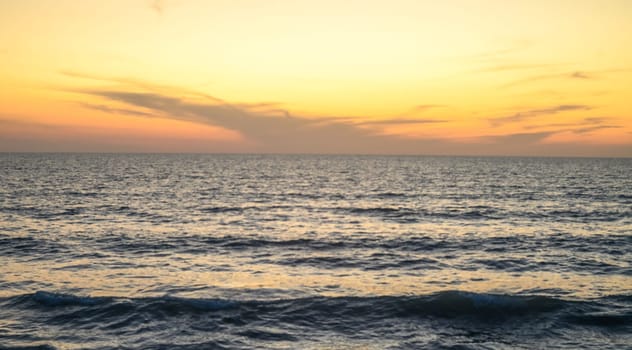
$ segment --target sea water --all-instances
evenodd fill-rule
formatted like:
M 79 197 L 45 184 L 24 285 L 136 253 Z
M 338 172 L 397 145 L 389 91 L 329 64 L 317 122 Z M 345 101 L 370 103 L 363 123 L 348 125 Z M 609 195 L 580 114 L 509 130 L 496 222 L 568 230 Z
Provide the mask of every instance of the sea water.
M 0 154 L 0 349 L 419 349 L 501 349 L 566 348 L 613 349 L 632 348 L 632 159 L 270 155 L 38 154 Z

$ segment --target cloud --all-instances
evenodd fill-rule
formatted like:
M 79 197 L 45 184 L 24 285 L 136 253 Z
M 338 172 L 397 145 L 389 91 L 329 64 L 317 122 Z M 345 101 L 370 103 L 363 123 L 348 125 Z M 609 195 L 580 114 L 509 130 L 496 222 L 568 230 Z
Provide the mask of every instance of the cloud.
M 570 131 L 578 134 L 582 134 L 589 133 L 595 131 L 604 129 L 621 128 L 622 126 L 618 125 L 610 124 L 614 118 L 604 117 L 589 117 L 584 119 L 578 123 L 572 125 L 573 128 L 568 131 Z
M 563 80 L 586 81 L 597 80 L 600 73 L 602 74 L 614 72 L 619 70 L 607 70 L 599 72 L 589 72 L 579 70 L 575 71 L 550 74 L 535 75 L 508 83 L 502 86 L 502 88 L 508 88 L 531 83 L 536 82 L 550 80 Z
M 0 114 L 0 151 L 5 152 L 141 152 L 168 152 L 204 152 L 210 149 L 216 152 L 227 153 L 248 151 L 243 145 L 230 139 L 206 137 L 199 134 L 193 137 L 182 133 L 177 130 L 171 133 L 158 135 L 154 132 L 140 134 L 131 129 L 123 128 L 116 128 L 110 129 L 99 126 L 60 124 L 54 124 L 48 121 L 29 121 L 28 116 L 10 115 Z
M 309 119 L 292 116 L 287 112 L 280 115 L 269 110 L 260 111 L 242 106 L 220 103 L 213 101 L 189 101 L 182 98 L 147 92 L 100 90 L 84 90 L 83 93 L 101 97 L 113 101 L 148 110 L 153 114 L 161 115 L 173 119 L 181 120 L 222 127 L 236 131 L 257 144 L 260 150 L 268 152 L 298 151 L 313 152 L 319 149 L 334 151 L 338 148 L 343 149 L 348 148 L 348 144 L 357 145 L 358 149 L 367 146 L 381 136 L 374 135 L 372 131 L 359 128 L 348 123 L 332 120 L 325 122 L 319 119 Z
M 407 124 L 425 124 L 440 123 L 444 123 L 448 121 L 446 120 L 424 119 L 406 119 L 402 118 L 400 119 L 389 119 L 385 120 L 367 121 L 354 124 L 357 125 L 386 125 Z
M 405 138 L 396 136 L 379 134 L 373 129 L 363 126 L 396 124 L 425 123 L 439 123 L 445 120 L 415 119 L 406 118 L 360 122 L 359 123 L 343 118 L 308 119 L 289 115 L 272 115 L 254 111 L 235 105 L 188 101 L 182 98 L 144 92 L 101 90 L 86 90 L 82 92 L 113 101 L 152 111 L 170 118 L 218 126 L 237 131 L 255 143 L 255 152 L 328 153 L 348 153 L 445 154 L 495 154 L 501 144 L 503 150 L 509 154 L 529 154 L 530 150 L 554 132 L 521 133 L 506 135 L 484 136 L 468 140 L 426 139 Z M 573 110 L 574 106 L 558 106 L 546 110 L 550 112 L 556 110 Z M 530 113 L 543 113 L 543 110 L 535 110 Z
M 546 108 L 536 109 L 529 110 L 520 112 L 507 116 L 496 118 L 488 119 L 492 126 L 496 127 L 508 123 L 512 123 L 519 122 L 537 117 L 539 116 L 546 115 L 556 114 L 562 112 L 584 110 L 589 110 L 593 108 L 586 105 L 559 105 Z
M 595 79 L 588 76 L 587 73 L 576 71 L 574 72 L 564 73 L 558 74 L 538 75 L 519 80 L 503 85 L 502 88 L 507 88 L 535 82 L 549 80 L 558 80 L 562 79 L 581 80 L 586 80 Z
M 601 117 L 588 117 L 576 122 L 566 123 L 556 123 L 540 125 L 531 125 L 523 127 L 527 130 L 540 129 L 554 129 L 552 132 L 556 133 L 569 132 L 577 134 L 586 134 L 597 130 L 617 128 L 623 128 L 619 125 L 609 124 L 615 118 Z
M 159 14 L 163 14 L 165 6 L 164 0 L 152 0 L 150 4 L 149 3 L 149 7 L 157 13 Z
M 508 71 L 525 70 L 531 70 L 559 66 L 559 64 L 499 64 L 501 65 L 496 65 L 476 70 L 473 72 L 484 73 L 495 73 Z
M 0 115 L 0 126 L 1 126 L 0 130 L 5 129 L 12 127 L 37 128 L 45 128 L 50 130 L 55 129 L 61 129 L 66 127 L 64 126 L 47 123 L 34 122 L 30 121 L 25 121 L 15 116 L 4 115 Z
M 445 105 L 431 104 L 422 104 L 420 105 L 414 106 L 412 110 L 416 112 L 425 111 L 431 109 L 440 108 L 445 107 Z
M 521 133 L 517 133 L 505 135 L 484 136 L 479 139 L 485 142 L 495 144 L 502 144 L 503 146 L 510 147 L 518 145 L 519 146 L 529 146 L 537 144 L 546 138 L 556 133 L 547 131 L 545 132 Z
M 548 130 L 502 135 L 472 137 L 467 139 L 447 138 L 445 134 L 440 137 L 408 137 L 383 133 L 380 126 L 413 124 L 423 125 L 448 122 L 448 120 L 399 116 L 393 118 L 374 121 L 346 116 L 334 116 L 306 117 L 294 114 L 283 108 L 282 104 L 273 102 L 259 103 L 230 103 L 220 98 L 189 90 L 157 85 L 133 79 L 94 76 L 65 72 L 67 76 L 75 75 L 79 78 L 106 82 L 107 88 L 85 88 L 64 91 L 88 95 L 102 99 L 102 104 L 82 104 L 86 107 L 109 113 L 173 119 L 220 127 L 234 131 L 241 135 L 240 141 L 229 144 L 179 144 L 179 151 L 206 152 L 302 153 L 357 154 L 423 154 L 446 155 L 573 155 L 628 154 L 627 150 L 575 143 L 571 146 L 546 142 L 546 138 L 563 130 Z M 498 124 L 533 118 L 539 115 L 586 109 L 591 107 L 582 105 L 559 105 L 545 108 L 533 109 L 505 117 L 492 119 Z M 428 104 L 420 105 L 422 110 L 434 108 L 441 105 Z M 587 124 L 573 129 L 587 128 L 597 126 Z
M 117 108 L 110 107 L 105 105 L 100 105 L 84 103 L 79 103 L 82 107 L 91 109 L 113 114 L 119 114 L 136 116 L 149 117 L 154 117 L 155 115 L 150 113 L 137 110 Z
M 570 78 L 577 79 L 594 79 L 594 77 L 592 77 L 586 73 L 581 71 L 576 71 L 571 74 L 570 73 Z
M 615 125 L 598 125 L 594 126 L 586 127 L 570 130 L 570 131 L 578 134 L 582 134 L 589 133 L 595 131 L 604 129 L 621 128 L 621 126 Z
M 599 124 L 600 123 L 608 122 L 613 118 L 605 117 L 587 117 L 589 118 L 584 118 L 583 121 L 585 123 Z
M 523 51 L 533 45 L 532 41 L 526 40 L 515 40 L 507 46 L 503 48 L 496 49 L 474 53 L 469 55 L 465 55 L 456 57 L 461 60 L 474 61 L 488 62 L 492 61 L 505 60 L 507 56 L 510 56 Z
M 442 123 L 446 120 L 403 118 L 356 122 L 349 118 L 339 118 L 335 117 L 311 119 L 293 116 L 286 110 L 278 108 L 266 108 L 275 105 L 263 104 L 237 104 L 192 102 L 179 98 L 171 97 L 153 93 L 144 93 L 124 91 L 94 90 L 86 90 L 85 93 L 102 97 L 116 102 L 120 102 L 145 109 L 154 111 L 154 114 L 125 109 L 115 109 L 99 105 L 89 107 L 114 113 L 132 114 L 152 116 L 156 114 L 167 115 L 171 118 L 218 126 L 237 131 L 249 138 L 255 140 L 263 145 L 282 145 L 284 140 L 290 140 L 294 143 L 307 143 L 313 145 L 332 143 L 332 138 L 342 138 L 349 142 L 366 142 L 384 136 L 378 136 L 376 132 L 357 126 Z

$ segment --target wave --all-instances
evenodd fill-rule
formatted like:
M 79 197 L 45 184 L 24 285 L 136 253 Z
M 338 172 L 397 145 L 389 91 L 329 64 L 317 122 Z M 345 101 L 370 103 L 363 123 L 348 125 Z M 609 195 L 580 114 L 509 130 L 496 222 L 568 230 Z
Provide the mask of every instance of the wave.
M 118 348 L 110 339 L 118 339 L 134 349 L 257 348 L 304 348 L 333 337 L 345 343 L 360 340 L 367 344 L 375 342 L 381 347 L 417 339 L 420 343 L 411 343 L 413 348 L 435 347 L 444 348 L 447 343 L 433 344 L 430 338 L 418 338 L 419 334 L 444 334 L 448 340 L 458 339 L 466 331 L 471 341 L 489 342 L 486 334 L 511 344 L 528 343 L 543 347 L 563 335 L 567 340 L 594 341 L 588 334 L 600 334 L 600 344 L 613 348 L 626 343 L 632 321 L 632 296 L 622 295 L 589 300 L 569 300 L 539 295 L 509 295 L 455 291 L 447 291 L 424 295 L 358 297 L 352 296 L 334 297 L 318 296 L 303 298 L 268 300 L 242 300 L 176 297 L 172 296 L 126 298 L 122 297 L 94 297 L 43 291 L 0 299 L 0 320 L 10 320 L 2 330 L 5 340 L 2 349 L 46 349 L 65 348 L 64 341 L 74 344 L 82 344 L 82 348 Z
M 52 306 L 77 305 L 84 306 L 90 306 L 105 303 L 110 300 L 110 298 L 102 297 L 82 297 L 70 294 L 62 294 L 43 291 L 39 291 L 29 296 L 34 301 L 43 305 Z
M 170 296 L 147 298 L 126 299 L 110 297 L 102 297 L 80 296 L 69 294 L 42 291 L 38 291 L 33 294 L 24 295 L 17 298 L 33 301 L 41 306 L 50 307 L 79 306 L 93 306 L 104 305 L 108 306 L 125 303 L 133 307 L 150 304 L 155 307 L 169 309 L 177 308 L 204 311 L 210 311 L 231 308 L 237 306 L 236 302 L 218 299 L 203 299 L 185 298 Z
M 480 293 L 461 291 L 446 291 L 417 296 L 331 297 L 320 296 L 291 299 L 263 300 L 243 300 L 188 298 L 172 296 L 129 298 L 83 296 L 45 291 L 38 291 L 34 293 L 0 299 L 0 304 L 14 308 L 43 310 L 77 308 L 104 309 L 115 308 L 120 312 L 136 312 L 151 309 L 153 313 L 167 313 L 175 311 L 179 313 L 190 313 L 232 310 L 265 313 L 280 313 L 286 316 L 290 315 L 301 316 L 308 315 L 325 317 L 329 315 L 348 317 L 368 317 L 372 316 L 389 317 L 473 317 L 486 319 L 505 318 L 539 314 L 569 309 L 581 309 L 592 303 L 601 305 L 608 300 L 628 304 L 632 302 L 632 296 L 622 295 L 587 301 L 576 301 L 538 295 L 511 295 Z M 608 316 L 594 314 L 589 319 L 580 317 L 576 321 L 582 323 Z M 631 314 L 612 315 L 614 319 L 632 321 Z
M 10 346 L 12 347 L 5 346 L 0 344 L 0 350 L 56 350 L 57 348 L 49 344 L 32 345 L 20 346 Z

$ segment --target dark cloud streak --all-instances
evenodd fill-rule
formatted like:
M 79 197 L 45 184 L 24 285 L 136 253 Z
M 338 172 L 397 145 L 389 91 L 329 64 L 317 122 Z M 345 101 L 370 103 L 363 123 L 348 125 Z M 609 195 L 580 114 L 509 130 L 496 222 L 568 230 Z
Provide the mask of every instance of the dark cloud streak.
M 101 111 L 106 113 L 115 114 L 119 114 L 135 116 L 150 117 L 155 117 L 155 115 L 151 113 L 135 110 L 119 108 L 115 108 L 104 105 L 100 105 L 85 103 L 80 103 L 81 106 L 85 108 Z
M 525 129 L 529 130 L 538 129 L 548 129 L 555 128 L 554 133 L 570 132 L 578 134 L 584 134 L 599 130 L 616 128 L 620 128 L 623 126 L 611 124 L 605 124 L 611 122 L 613 118 L 601 117 L 588 117 L 580 121 L 572 123 L 558 123 L 539 125 L 535 125 L 525 126 Z
M 499 126 L 508 123 L 522 122 L 522 121 L 534 118 L 545 115 L 549 115 L 570 111 L 589 110 L 593 108 L 586 105 L 560 105 L 546 108 L 535 109 L 519 112 L 508 116 L 488 119 L 492 126 Z
M 595 125 L 597 126 L 593 126 L 569 130 L 577 134 L 582 134 L 589 133 L 594 131 L 606 129 L 621 128 L 621 126 L 615 125 Z
M 252 111 L 238 105 L 192 102 L 182 99 L 153 93 L 121 91 L 87 90 L 83 92 L 110 100 L 153 111 L 162 115 L 166 115 L 170 118 L 222 127 L 239 132 L 255 142 L 266 151 L 286 151 L 294 149 L 315 150 L 321 148 L 335 150 L 336 146 L 343 149 L 350 144 L 366 147 L 380 137 L 370 131 L 356 127 L 348 123 L 333 120 L 323 124 L 322 120 L 295 117 L 286 112 L 279 116 L 278 113 Z

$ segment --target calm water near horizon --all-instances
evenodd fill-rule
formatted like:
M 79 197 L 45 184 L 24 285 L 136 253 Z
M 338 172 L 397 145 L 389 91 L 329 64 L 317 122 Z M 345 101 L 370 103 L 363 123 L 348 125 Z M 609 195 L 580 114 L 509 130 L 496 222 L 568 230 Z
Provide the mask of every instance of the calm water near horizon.
M 0 154 L 0 349 L 421 349 L 526 349 L 541 348 L 632 349 L 632 159 L 280 155 L 59 154 L 6 154 Z

